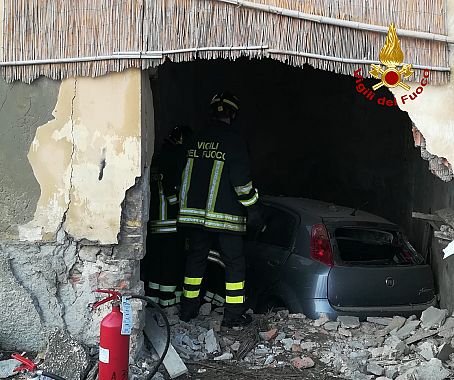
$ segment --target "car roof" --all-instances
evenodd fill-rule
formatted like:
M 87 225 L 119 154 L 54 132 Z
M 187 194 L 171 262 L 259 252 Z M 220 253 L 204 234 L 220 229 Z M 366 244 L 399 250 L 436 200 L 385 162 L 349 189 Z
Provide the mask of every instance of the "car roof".
M 355 215 L 351 215 L 353 208 L 341 206 L 335 204 L 317 200 L 305 198 L 301 198 L 278 196 L 264 196 L 262 200 L 292 210 L 301 216 L 308 215 L 315 217 L 319 217 L 323 219 L 328 219 L 332 222 L 338 221 L 361 222 L 370 222 L 374 223 L 387 224 L 395 226 L 395 224 L 379 216 L 359 210 L 356 211 Z

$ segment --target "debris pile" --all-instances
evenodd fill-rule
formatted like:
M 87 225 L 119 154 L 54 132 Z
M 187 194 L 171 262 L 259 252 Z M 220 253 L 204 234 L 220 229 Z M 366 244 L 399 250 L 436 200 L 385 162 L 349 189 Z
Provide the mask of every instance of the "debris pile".
M 386 318 L 371 317 L 362 322 L 356 317 L 346 316 L 338 317 L 336 321 L 330 321 L 324 314 L 316 321 L 308 319 L 302 314 L 291 314 L 285 309 L 262 316 L 256 316 L 253 325 L 242 330 L 220 330 L 223 308 L 207 312 L 208 306 L 204 306 L 198 318 L 192 323 L 185 323 L 178 320 L 176 310 L 170 310 L 172 325 L 172 343 L 183 360 L 190 362 L 212 360 L 219 362 L 226 361 L 235 361 L 237 366 L 248 370 L 255 369 L 287 367 L 303 371 L 309 371 L 314 368 L 324 368 L 324 373 L 331 376 L 345 379 L 364 380 L 374 379 L 381 380 L 393 379 L 402 380 L 441 380 L 449 378 L 454 372 L 454 316 L 449 316 L 447 311 L 431 307 L 424 311 L 420 320 L 414 316 L 407 318 L 402 317 Z

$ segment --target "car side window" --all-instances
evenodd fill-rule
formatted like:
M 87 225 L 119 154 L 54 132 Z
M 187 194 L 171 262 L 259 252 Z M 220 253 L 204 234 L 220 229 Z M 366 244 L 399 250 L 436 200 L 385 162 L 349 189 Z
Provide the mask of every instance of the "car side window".
M 257 241 L 263 243 L 288 249 L 292 246 L 296 222 L 295 217 L 289 213 L 283 210 L 270 206 L 266 206 L 265 211 L 265 225 L 261 232 L 257 236 Z

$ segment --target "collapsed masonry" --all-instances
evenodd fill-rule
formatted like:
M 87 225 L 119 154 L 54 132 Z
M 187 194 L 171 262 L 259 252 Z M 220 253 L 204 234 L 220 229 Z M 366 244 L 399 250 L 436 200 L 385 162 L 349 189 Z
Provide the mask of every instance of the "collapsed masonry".
M 320 374 L 337 378 L 359 380 L 387 380 L 391 379 L 404 380 L 441 380 L 449 378 L 454 374 L 454 316 L 448 316 L 447 310 L 442 310 L 432 307 L 423 312 L 420 320 L 415 317 L 369 318 L 361 323 L 357 317 L 338 317 L 337 321 L 330 321 L 324 315 L 315 321 L 307 319 L 303 314 L 291 314 L 286 310 L 277 311 L 264 316 L 255 316 L 255 323 L 243 331 L 221 330 L 219 325 L 222 318 L 223 308 L 211 309 L 211 304 L 205 304 L 201 307 L 199 317 L 191 324 L 179 321 L 175 307 L 168 309 L 170 323 L 172 324 L 172 343 L 182 359 L 190 363 L 198 362 L 197 378 L 210 379 L 210 369 L 220 370 L 224 367 L 227 372 L 234 368 L 241 373 L 255 373 L 266 379 L 273 379 L 277 372 L 285 379 L 285 373 L 295 375 L 295 369 L 303 372 L 306 379 L 317 379 Z M 140 367 L 151 368 L 152 360 Z
M 436 156 L 436 155 L 430 153 L 426 148 L 426 141 L 424 137 L 421 132 L 420 132 L 413 123 L 412 129 L 415 147 L 420 147 L 421 153 L 421 158 L 429 162 L 429 169 L 432 173 L 445 182 L 451 181 L 454 177 L 452 166 L 445 158 Z
M 148 209 L 143 205 L 148 191 L 142 176 L 128 192 L 122 205 L 121 225 L 118 245 L 102 245 L 85 240 L 75 241 L 60 229 L 55 242 L 39 242 L 32 244 L 25 242 L 0 242 L 0 287 L 2 291 L 2 305 L 4 312 L 0 313 L 0 348 L 6 350 L 25 350 L 39 352 L 45 348 L 48 335 L 57 328 L 68 332 L 79 341 L 91 346 L 96 346 L 98 342 L 100 322 L 111 306 L 106 305 L 94 310 L 90 307 L 97 299 L 93 289 L 118 289 L 124 292 L 143 294 L 143 284 L 140 280 L 140 260 L 145 255 L 144 244 L 145 235 L 142 223 L 130 224 L 131 220 L 140 221 L 148 218 Z M 142 301 L 132 299 L 134 323 L 131 339 L 131 357 L 142 348 L 144 319 L 142 312 Z

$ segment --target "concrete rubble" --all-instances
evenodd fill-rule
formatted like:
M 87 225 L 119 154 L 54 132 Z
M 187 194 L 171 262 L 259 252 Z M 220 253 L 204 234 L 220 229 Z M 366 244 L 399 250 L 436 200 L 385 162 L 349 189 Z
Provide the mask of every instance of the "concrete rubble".
M 238 366 L 247 370 L 257 370 L 287 367 L 294 370 L 311 371 L 323 368 L 324 374 L 340 379 L 409 380 L 442 380 L 454 377 L 454 316 L 449 316 L 447 311 L 431 307 L 424 312 L 421 318 L 412 317 L 376 318 L 372 317 L 360 322 L 358 318 L 349 316 L 338 317 L 336 321 L 331 321 L 324 315 L 315 321 L 306 318 L 301 314 L 290 314 L 286 311 L 273 312 L 266 315 L 254 315 L 255 327 L 238 330 L 212 329 L 213 321 L 219 324 L 223 317 L 221 311 L 211 310 L 208 306 L 204 306 L 198 318 L 190 323 L 175 321 L 172 327 L 172 343 L 183 360 L 191 363 L 215 360 L 218 364 L 231 362 Z
M 44 357 L 44 361 L 39 368 L 58 375 L 68 380 L 83 380 L 89 369 L 90 363 L 90 358 L 88 350 L 74 339 L 68 334 L 60 330 L 55 330 L 49 333 L 47 348 Z

